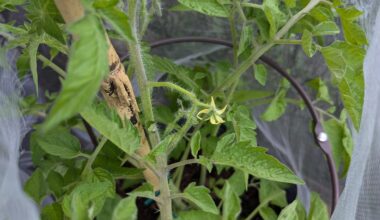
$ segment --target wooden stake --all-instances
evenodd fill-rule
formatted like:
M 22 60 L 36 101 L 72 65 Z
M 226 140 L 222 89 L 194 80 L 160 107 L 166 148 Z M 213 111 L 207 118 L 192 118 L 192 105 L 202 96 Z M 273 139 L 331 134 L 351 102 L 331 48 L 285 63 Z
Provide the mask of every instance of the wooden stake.
M 125 74 L 125 70 L 123 65 L 111 42 L 108 40 L 109 45 L 108 56 L 110 72 L 108 77 L 102 82 L 101 91 L 109 107 L 114 108 L 122 120 L 127 119 L 131 121 L 138 130 L 141 138 L 140 146 L 136 153 L 143 157 L 150 153 L 150 147 L 143 127 L 139 117 L 139 110 L 131 83 L 129 77 Z M 55 0 L 55 3 L 63 18 L 67 24 L 73 23 L 84 16 L 84 9 L 79 0 Z M 147 182 L 148 182 L 153 186 L 155 190 L 159 190 L 159 179 L 151 170 L 147 169 L 144 172 L 144 176 Z

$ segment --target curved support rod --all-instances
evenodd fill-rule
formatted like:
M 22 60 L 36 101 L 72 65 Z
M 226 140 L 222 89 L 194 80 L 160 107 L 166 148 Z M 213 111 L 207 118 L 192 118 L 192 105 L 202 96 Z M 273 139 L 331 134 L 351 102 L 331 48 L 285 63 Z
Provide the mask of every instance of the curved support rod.
M 296 90 L 301 97 L 305 104 L 313 120 L 314 126 L 314 135 L 315 141 L 322 151 L 326 157 L 330 175 L 331 180 L 332 192 L 331 214 L 334 210 L 339 197 L 339 181 L 338 176 L 332 154 L 331 147 L 317 112 L 312 103 L 310 98 L 306 92 L 299 83 L 276 62 L 268 56 L 264 55 L 260 57 L 261 61 L 274 69 L 282 76 L 287 79 Z M 194 42 L 216 44 L 225 46 L 230 48 L 234 47 L 232 43 L 228 41 L 219 39 L 204 37 L 181 37 L 177 38 L 172 38 L 156 41 L 150 44 L 151 49 L 162 46 L 179 43 L 187 43 Z M 124 60 L 128 58 L 128 54 L 121 59 Z

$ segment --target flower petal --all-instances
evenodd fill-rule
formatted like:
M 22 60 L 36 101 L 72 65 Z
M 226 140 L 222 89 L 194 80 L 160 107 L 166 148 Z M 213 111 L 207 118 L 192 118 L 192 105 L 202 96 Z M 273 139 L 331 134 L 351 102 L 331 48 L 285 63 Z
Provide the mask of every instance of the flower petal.
M 211 101 L 210 105 L 212 109 L 216 109 L 215 101 L 214 100 L 213 96 L 211 96 Z
M 220 124 L 226 122 L 218 115 L 214 115 L 216 119 L 217 124 Z
M 217 114 L 220 115 L 224 113 L 227 107 L 227 104 L 223 109 L 217 110 L 216 111 Z
M 212 115 L 211 115 L 210 119 L 210 123 L 215 125 L 218 124 L 217 120 L 214 114 Z
M 200 111 L 199 111 L 197 115 L 197 118 L 201 120 L 202 120 L 204 119 L 205 118 L 200 115 L 207 114 L 211 111 L 208 109 L 204 109 Z

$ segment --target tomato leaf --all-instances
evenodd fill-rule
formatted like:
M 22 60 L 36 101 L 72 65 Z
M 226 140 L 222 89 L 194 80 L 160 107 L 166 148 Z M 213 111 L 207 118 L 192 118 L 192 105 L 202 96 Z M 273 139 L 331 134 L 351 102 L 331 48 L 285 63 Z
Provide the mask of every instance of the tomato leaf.
M 97 93 L 103 78 L 108 72 L 108 63 L 107 52 L 108 46 L 104 31 L 100 21 L 96 16 L 89 14 L 71 26 L 69 30 L 75 35 L 77 36 L 71 48 L 69 61 L 67 71 L 67 77 L 63 83 L 63 88 L 50 112 L 50 113 L 45 122 L 44 129 L 48 130 L 62 121 L 67 119 L 84 109 L 84 108 L 90 104 Z

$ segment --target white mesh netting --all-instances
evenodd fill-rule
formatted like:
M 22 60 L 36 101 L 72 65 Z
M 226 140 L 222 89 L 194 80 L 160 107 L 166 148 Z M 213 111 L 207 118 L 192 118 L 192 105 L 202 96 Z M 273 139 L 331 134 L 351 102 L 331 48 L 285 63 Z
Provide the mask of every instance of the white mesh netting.
M 364 68 L 365 81 L 366 85 L 364 103 L 361 126 L 359 133 L 355 137 L 355 146 L 351 164 L 346 181 L 346 184 L 332 219 L 337 220 L 366 220 L 364 219 L 372 220 L 379 219 L 380 213 L 380 135 L 380 119 L 379 121 L 380 111 L 379 99 L 380 93 L 380 77 L 378 69 L 380 46 L 380 17 L 378 11 L 380 5 L 380 1 L 374 0 L 351 1 L 356 4 L 366 13 L 363 22 L 370 40 L 370 45 L 365 59 Z

